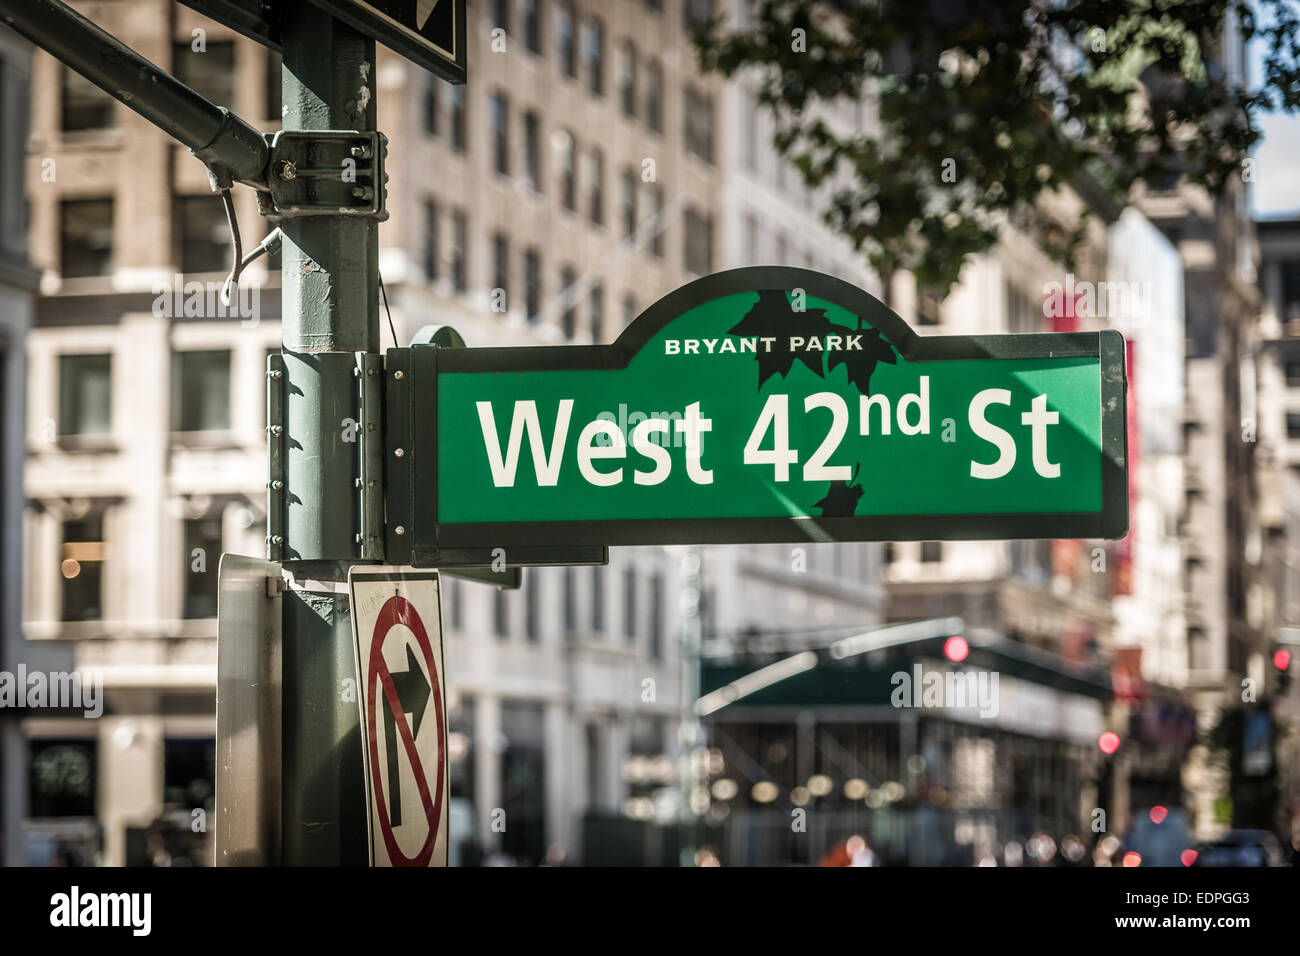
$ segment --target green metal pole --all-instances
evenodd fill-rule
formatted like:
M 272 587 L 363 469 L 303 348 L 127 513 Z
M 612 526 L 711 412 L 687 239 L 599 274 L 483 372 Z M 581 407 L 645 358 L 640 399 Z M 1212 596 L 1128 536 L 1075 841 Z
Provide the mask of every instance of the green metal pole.
M 355 672 L 346 582 L 348 569 L 360 555 L 359 454 L 354 430 L 359 420 L 356 352 L 379 352 L 377 221 L 370 218 L 328 214 L 286 218 L 282 223 L 282 295 L 285 395 L 283 456 L 284 562 L 297 582 L 284 601 L 283 860 L 286 865 L 366 865 L 367 825 L 357 694 L 345 692 Z M 286 1 L 282 21 L 284 130 L 375 130 L 375 42 L 303 0 Z

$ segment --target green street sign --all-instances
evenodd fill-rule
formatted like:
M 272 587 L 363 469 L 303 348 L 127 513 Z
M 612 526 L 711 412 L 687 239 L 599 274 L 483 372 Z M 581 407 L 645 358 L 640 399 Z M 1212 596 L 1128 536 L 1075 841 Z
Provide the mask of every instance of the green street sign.
M 1124 341 L 1118 332 L 922 337 L 872 295 L 833 277 L 801 269 L 760 266 L 711 275 L 671 292 L 636 319 L 612 345 L 510 348 L 410 348 L 388 352 L 387 488 L 389 557 L 401 563 L 432 564 L 457 551 L 649 544 L 1090 537 L 1121 538 L 1128 528 Z

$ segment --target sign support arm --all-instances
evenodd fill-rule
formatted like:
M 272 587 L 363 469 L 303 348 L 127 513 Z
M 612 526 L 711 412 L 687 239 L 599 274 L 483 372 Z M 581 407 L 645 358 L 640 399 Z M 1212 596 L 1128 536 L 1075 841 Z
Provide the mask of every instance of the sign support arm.
M 233 180 L 265 190 L 269 149 L 263 134 L 229 110 L 212 103 L 134 51 L 60 0 L 0 0 L 0 20 L 190 149 L 211 170 L 217 187 L 228 187 Z

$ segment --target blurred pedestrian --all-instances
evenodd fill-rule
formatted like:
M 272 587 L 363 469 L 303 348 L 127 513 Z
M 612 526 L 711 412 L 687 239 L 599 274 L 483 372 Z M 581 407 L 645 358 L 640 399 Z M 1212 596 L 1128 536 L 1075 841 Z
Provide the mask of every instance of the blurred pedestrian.
M 856 835 L 847 842 L 846 846 L 850 859 L 849 866 L 860 867 L 875 867 L 879 865 L 876 855 L 869 845 L 865 837 Z

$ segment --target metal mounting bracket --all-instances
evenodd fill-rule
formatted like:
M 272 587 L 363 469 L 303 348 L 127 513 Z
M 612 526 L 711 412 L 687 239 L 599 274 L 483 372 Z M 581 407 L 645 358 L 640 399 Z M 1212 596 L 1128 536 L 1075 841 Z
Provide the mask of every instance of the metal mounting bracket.
M 269 192 L 258 192 L 259 212 L 271 222 L 305 216 L 333 215 L 367 217 L 381 222 L 387 219 L 385 158 L 387 137 L 377 132 L 337 131 L 282 131 L 269 135 L 270 158 L 268 169 Z

